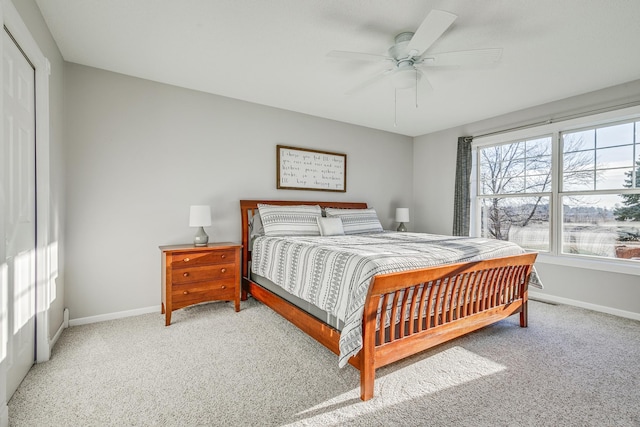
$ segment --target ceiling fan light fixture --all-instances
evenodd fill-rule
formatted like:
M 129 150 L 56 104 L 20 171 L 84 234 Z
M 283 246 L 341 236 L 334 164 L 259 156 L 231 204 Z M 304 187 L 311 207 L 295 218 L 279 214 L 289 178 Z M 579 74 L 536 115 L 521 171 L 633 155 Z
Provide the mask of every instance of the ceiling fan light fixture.
M 412 67 L 404 67 L 396 70 L 390 77 L 391 82 L 394 88 L 400 89 L 415 88 L 417 81 L 421 78 L 421 73 Z

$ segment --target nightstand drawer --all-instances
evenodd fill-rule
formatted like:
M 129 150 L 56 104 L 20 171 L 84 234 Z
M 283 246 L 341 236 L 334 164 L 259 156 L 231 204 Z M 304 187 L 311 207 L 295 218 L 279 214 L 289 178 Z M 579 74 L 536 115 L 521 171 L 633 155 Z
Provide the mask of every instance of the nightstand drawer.
M 172 268 L 176 269 L 204 265 L 214 264 L 231 263 L 235 262 L 235 249 L 228 249 L 226 250 L 207 251 L 197 252 L 192 251 L 190 252 L 182 252 L 174 253 L 172 257 Z
M 175 309 L 199 302 L 215 300 L 234 300 L 238 291 L 233 280 L 221 280 L 217 281 L 201 282 L 191 284 L 175 285 L 172 290 L 173 307 Z
M 230 264 L 209 265 L 203 266 L 177 269 L 172 271 L 171 275 L 173 284 L 191 283 L 200 281 L 221 279 L 234 278 L 236 273 L 236 265 L 232 263 Z

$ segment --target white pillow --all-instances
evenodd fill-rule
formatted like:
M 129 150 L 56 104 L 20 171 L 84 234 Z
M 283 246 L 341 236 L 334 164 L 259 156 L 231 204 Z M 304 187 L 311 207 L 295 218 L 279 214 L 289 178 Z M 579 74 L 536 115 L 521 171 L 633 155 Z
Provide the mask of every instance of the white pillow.
M 326 208 L 325 210 L 327 218 L 334 218 L 336 217 L 341 219 L 344 231 L 346 235 L 353 234 L 368 233 L 383 232 L 383 228 L 377 216 L 377 214 L 374 208 L 362 209 L 346 209 Z
M 316 218 L 321 217 L 321 208 L 317 205 L 305 205 L 287 206 L 258 204 L 259 212 L 266 236 L 282 236 L 305 235 L 318 236 L 320 233 Z
M 344 235 L 345 233 L 343 227 L 341 218 L 317 218 L 318 227 L 319 227 L 321 236 L 325 236 Z

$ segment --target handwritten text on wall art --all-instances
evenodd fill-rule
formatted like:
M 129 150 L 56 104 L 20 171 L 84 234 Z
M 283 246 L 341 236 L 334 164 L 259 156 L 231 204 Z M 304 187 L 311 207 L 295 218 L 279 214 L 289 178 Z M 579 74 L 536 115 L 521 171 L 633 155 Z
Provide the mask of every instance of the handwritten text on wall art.
M 315 150 L 277 145 L 277 189 L 286 189 L 311 190 L 323 191 L 346 192 L 346 154 L 334 153 Z

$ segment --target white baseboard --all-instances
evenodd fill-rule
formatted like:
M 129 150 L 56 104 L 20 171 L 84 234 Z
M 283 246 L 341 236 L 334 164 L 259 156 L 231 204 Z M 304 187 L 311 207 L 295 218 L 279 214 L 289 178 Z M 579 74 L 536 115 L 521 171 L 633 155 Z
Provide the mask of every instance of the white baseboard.
M 8 407 L 5 403 L 0 414 L 0 427 L 7 427 L 9 426 Z
M 106 314 L 73 319 L 69 319 L 69 326 L 76 326 L 105 321 L 140 315 L 144 314 L 155 313 L 160 313 L 161 307 L 159 306 L 153 306 L 149 307 Z
M 640 313 L 632 312 L 570 299 L 537 292 L 529 290 L 529 298 L 541 301 L 569 305 L 614 315 L 635 320 L 640 320 Z M 145 314 L 161 312 L 158 305 L 149 307 L 99 315 L 68 320 L 68 326 L 76 326 L 93 323 Z M 52 340 L 51 349 L 64 328 L 64 323 Z
M 66 327 L 68 327 L 68 325 L 65 325 L 65 322 L 63 322 L 53 337 L 51 338 L 50 343 L 50 349 L 53 349 L 57 341 Z
M 591 310 L 601 312 L 635 320 L 640 320 L 640 313 L 631 312 L 627 311 L 599 305 L 588 303 L 581 301 L 555 296 L 543 293 L 539 293 L 531 290 L 528 293 L 530 299 L 538 300 L 544 302 L 556 303 L 574 306 Z

